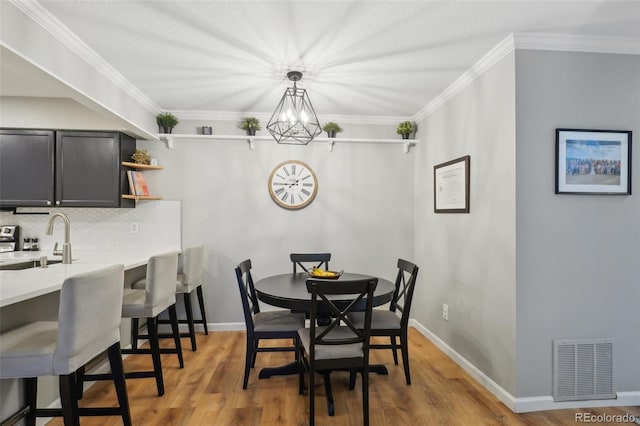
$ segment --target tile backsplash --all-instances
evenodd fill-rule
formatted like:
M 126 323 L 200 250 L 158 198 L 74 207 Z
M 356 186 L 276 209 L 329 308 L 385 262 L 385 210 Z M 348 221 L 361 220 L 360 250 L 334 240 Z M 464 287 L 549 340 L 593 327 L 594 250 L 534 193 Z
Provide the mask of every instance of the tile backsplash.
M 19 208 L 18 212 L 63 212 L 69 217 L 71 225 L 70 237 L 73 250 L 122 250 L 136 248 L 167 250 L 181 249 L 181 201 L 142 201 L 136 208 L 126 209 L 104 208 Z M 51 251 L 56 241 L 60 243 L 60 248 L 64 240 L 64 224 L 60 218 L 55 220 L 53 235 L 46 235 L 46 230 L 50 215 L 24 215 L 7 212 L 0 212 L 0 225 L 20 225 L 20 248 L 24 238 L 39 238 L 40 251 Z

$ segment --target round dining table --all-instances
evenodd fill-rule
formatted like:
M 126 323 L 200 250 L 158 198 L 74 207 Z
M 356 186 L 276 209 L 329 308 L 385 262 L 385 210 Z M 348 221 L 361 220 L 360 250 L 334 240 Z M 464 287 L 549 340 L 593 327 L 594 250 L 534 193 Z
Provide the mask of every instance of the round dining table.
M 288 309 L 294 312 L 311 312 L 311 293 L 307 290 L 306 282 L 310 277 L 307 272 L 293 274 L 293 273 L 280 274 L 266 277 L 255 282 L 254 286 L 258 299 L 267 304 Z M 379 306 L 391 301 L 396 285 L 387 279 L 379 278 L 373 297 L 373 306 Z M 298 362 L 293 362 L 279 367 L 263 367 L 258 375 L 260 379 L 283 375 L 298 374 Z M 374 278 L 370 275 L 346 272 L 336 279 L 327 279 L 327 281 L 335 281 L 338 285 L 341 281 Z M 326 373 L 324 381 L 329 413 L 332 417 L 334 411 L 334 403 L 328 373 Z M 383 365 L 370 365 L 369 372 L 387 375 L 389 370 Z M 352 296 L 347 295 L 339 296 L 331 296 L 332 301 L 338 305 L 341 300 L 340 297 L 345 297 L 344 301 L 348 303 L 352 300 Z

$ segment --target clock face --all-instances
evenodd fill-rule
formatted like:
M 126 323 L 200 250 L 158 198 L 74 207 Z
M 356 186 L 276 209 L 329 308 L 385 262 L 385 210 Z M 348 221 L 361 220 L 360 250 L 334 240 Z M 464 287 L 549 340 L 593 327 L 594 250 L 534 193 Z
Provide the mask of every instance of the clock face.
M 268 183 L 268 187 L 271 198 L 280 206 L 289 209 L 299 209 L 305 207 L 313 201 L 316 195 L 318 186 L 316 176 L 312 169 L 306 164 L 300 161 L 294 160 L 288 160 L 276 166 L 271 173 Z

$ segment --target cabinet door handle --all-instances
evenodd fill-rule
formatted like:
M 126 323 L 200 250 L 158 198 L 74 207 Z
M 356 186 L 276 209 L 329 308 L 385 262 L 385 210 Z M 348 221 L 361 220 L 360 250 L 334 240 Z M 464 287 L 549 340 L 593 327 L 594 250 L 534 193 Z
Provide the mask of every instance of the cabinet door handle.
M 47 200 L 46 204 L 49 205 L 51 205 L 51 201 L 49 200 Z
M 60 201 L 59 200 L 55 202 L 56 205 L 60 205 Z

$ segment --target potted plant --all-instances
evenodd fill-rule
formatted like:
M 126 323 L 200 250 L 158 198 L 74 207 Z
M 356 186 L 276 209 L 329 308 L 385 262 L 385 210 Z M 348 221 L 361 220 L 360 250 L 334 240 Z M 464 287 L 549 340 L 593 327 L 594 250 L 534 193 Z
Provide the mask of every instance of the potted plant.
M 179 123 L 179 121 L 176 116 L 168 112 L 163 113 L 159 113 L 156 117 L 160 133 L 172 133 L 172 129 Z
M 335 138 L 337 133 L 341 132 L 343 130 L 337 123 L 331 122 L 327 122 L 323 127 L 323 131 L 327 132 L 328 137 L 331 138 Z
M 260 122 L 256 117 L 246 117 L 241 120 L 239 127 L 246 131 L 247 135 L 251 136 L 255 136 L 256 131 L 261 129 Z
M 410 121 L 404 121 L 399 124 L 396 130 L 398 134 L 402 135 L 402 139 L 409 139 L 410 134 L 414 132 L 415 128 L 414 123 Z

